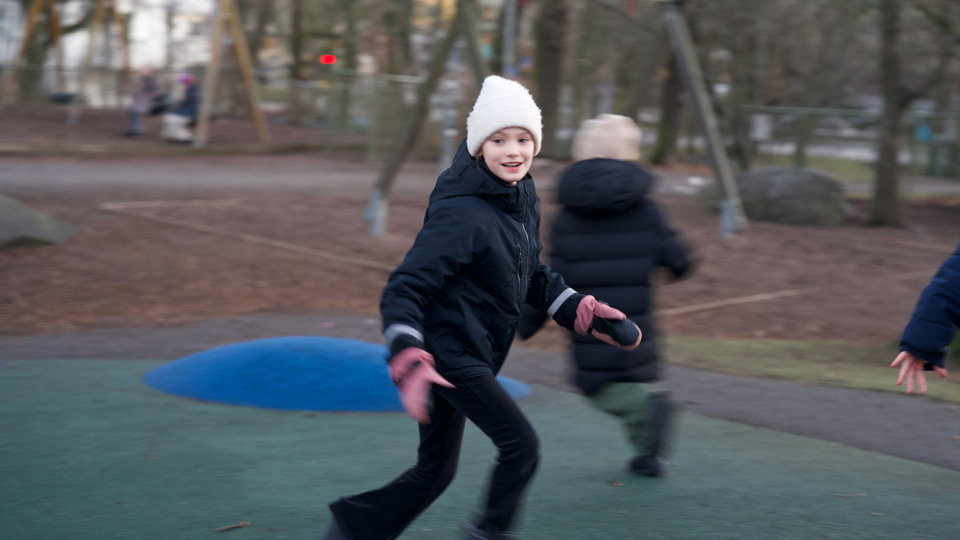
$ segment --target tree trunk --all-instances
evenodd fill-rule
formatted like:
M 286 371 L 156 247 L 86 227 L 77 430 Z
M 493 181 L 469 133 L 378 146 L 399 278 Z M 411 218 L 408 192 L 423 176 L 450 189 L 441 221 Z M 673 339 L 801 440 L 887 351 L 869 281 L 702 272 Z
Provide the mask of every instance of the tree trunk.
M 804 168 L 808 166 L 807 152 L 807 148 L 812 138 L 816 120 L 815 116 L 809 115 L 801 115 L 796 119 L 795 146 L 793 156 L 793 166 L 797 168 Z
M 50 40 L 48 36 L 47 25 L 45 20 L 37 23 L 32 39 L 27 48 L 20 74 L 20 95 L 23 101 L 28 102 L 42 100 L 42 92 L 43 70 L 50 46 Z
M 657 130 L 657 139 L 650 158 L 651 163 L 660 165 L 669 163 L 675 154 L 679 129 L 679 120 L 682 109 L 682 80 L 677 60 L 674 54 L 670 54 L 667 63 L 668 75 L 664 82 L 661 90 L 660 109 L 660 118 Z
M 295 124 L 302 121 L 302 115 L 301 90 L 300 83 L 302 79 L 302 53 L 303 31 L 302 18 L 303 10 L 303 0 L 293 0 L 290 9 L 290 33 L 289 44 L 291 56 L 289 75 L 288 111 L 290 124 Z
M 898 49 L 900 38 L 900 0 L 880 0 L 881 48 L 881 63 L 880 67 L 884 104 L 878 148 L 878 159 L 876 164 L 875 189 L 869 225 L 898 227 L 902 224 L 899 209 L 899 181 L 900 175 L 898 159 L 904 105 L 900 90 L 900 81 L 901 73 Z
M 536 78 L 537 101 L 542 110 L 543 124 L 543 137 L 541 155 L 545 157 L 557 157 L 556 135 L 559 122 L 559 111 L 560 95 L 563 78 L 563 45 L 565 36 L 568 10 L 565 0 L 553 0 L 542 3 L 537 29 Z
M 383 15 L 383 21 L 386 28 L 389 44 L 387 54 L 387 72 L 393 74 L 408 73 L 411 68 L 411 46 L 410 42 L 411 28 L 411 20 L 413 7 L 410 0 L 400 0 L 391 3 Z
M 166 4 L 165 11 L 165 32 L 166 44 L 164 67 L 168 78 L 173 82 L 174 52 L 173 32 L 174 30 L 174 4 L 171 2 Z
M 599 10 L 594 3 L 588 3 L 579 13 L 579 34 L 575 52 L 574 71 L 572 79 L 574 116 L 572 124 L 573 129 L 578 129 L 581 123 L 593 113 L 590 104 L 593 88 L 591 83 L 594 79 L 599 62 L 597 62 L 601 31 L 599 19 Z
M 634 88 L 629 101 L 622 114 L 636 120 L 640 110 L 645 104 L 656 77 L 656 72 L 662 64 L 662 60 L 670 47 L 669 37 L 664 27 L 658 33 L 655 40 L 656 46 L 651 53 L 637 55 L 641 58 L 640 67 L 640 73 L 634 84 Z
M 338 119 L 337 124 L 340 129 L 347 129 L 351 127 L 351 92 L 353 83 L 356 79 L 357 57 L 356 24 L 356 17 L 355 2 L 351 0 L 342 0 L 342 7 L 345 20 L 345 30 L 343 42 L 344 54 L 343 69 L 355 72 L 352 74 L 346 74 L 341 77 L 338 104 Z

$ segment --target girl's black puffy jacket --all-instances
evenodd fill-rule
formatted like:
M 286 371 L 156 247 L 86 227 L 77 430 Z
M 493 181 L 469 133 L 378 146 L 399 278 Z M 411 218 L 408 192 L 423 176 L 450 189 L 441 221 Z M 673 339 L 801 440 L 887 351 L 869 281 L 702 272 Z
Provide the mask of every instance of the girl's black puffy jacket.
M 608 382 L 651 382 L 657 379 L 658 344 L 652 309 L 651 275 L 659 267 L 666 267 L 677 278 L 684 276 L 691 267 L 688 251 L 655 203 L 646 196 L 654 178 L 645 170 L 631 163 L 612 159 L 599 158 L 580 161 L 570 166 L 562 175 L 558 188 L 558 202 L 564 206 L 553 225 L 551 267 L 563 275 L 569 285 L 584 294 L 591 294 L 623 312 L 638 325 L 643 334 L 642 343 L 630 352 L 605 345 L 592 337 L 573 335 L 576 366 L 575 383 L 587 394 L 597 393 Z
M 499 371 L 513 340 L 522 306 L 526 302 L 545 312 L 554 304 L 573 303 L 580 295 L 571 295 L 562 278 L 540 262 L 539 218 L 540 208 L 533 181 L 529 175 L 513 188 L 491 173 L 482 160 L 476 161 L 468 154 L 465 141 L 458 148 L 451 167 L 440 175 L 430 198 L 423 225 L 406 257 L 390 277 L 382 295 L 381 306 L 385 337 L 393 355 L 406 346 L 420 346 L 435 356 L 437 370 L 442 374 L 456 370 Z M 572 327 L 572 320 L 562 322 L 558 313 L 557 319 L 563 326 Z M 576 312 L 564 306 L 563 312 Z

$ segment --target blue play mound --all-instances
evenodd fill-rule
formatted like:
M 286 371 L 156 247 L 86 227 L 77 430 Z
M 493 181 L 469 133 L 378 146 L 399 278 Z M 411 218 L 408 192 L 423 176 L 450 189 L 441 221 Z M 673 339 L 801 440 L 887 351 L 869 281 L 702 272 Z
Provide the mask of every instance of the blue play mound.
M 387 349 L 381 345 L 356 340 L 322 337 L 282 337 L 245 342 L 219 347 L 184 357 L 152 370 L 143 376 L 143 382 L 156 389 L 179 396 L 226 404 L 288 410 L 348 411 L 384 412 L 403 411 L 394 385 L 390 381 L 385 360 Z M 499 381 L 515 400 L 526 395 L 531 391 L 525 383 L 499 376 Z

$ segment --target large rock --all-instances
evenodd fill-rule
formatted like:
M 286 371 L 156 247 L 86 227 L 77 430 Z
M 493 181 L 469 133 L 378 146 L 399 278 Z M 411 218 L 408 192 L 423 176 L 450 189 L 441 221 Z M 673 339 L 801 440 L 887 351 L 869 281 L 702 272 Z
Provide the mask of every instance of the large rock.
M 37 245 L 47 245 L 62 242 L 74 234 L 74 230 L 69 226 L 38 212 L 32 210 L 13 199 L 0 195 L 0 249 L 9 247 Z
M 766 168 L 739 173 L 735 178 L 747 219 L 793 225 L 807 225 L 827 227 L 837 226 L 842 222 L 848 210 L 842 185 L 839 181 L 818 170 L 787 168 Z M 720 196 L 719 186 L 715 184 L 701 191 L 704 202 L 712 209 L 717 210 Z

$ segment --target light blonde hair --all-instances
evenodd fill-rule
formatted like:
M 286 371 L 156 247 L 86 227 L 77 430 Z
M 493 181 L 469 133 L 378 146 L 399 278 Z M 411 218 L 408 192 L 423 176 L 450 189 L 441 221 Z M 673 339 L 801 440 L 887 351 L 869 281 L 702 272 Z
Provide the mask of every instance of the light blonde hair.
M 622 115 L 602 114 L 596 118 L 585 120 L 576 133 L 573 140 L 571 154 L 573 159 L 577 161 L 595 158 L 606 158 L 633 161 L 639 160 L 640 156 L 641 131 L 633 119 Z

